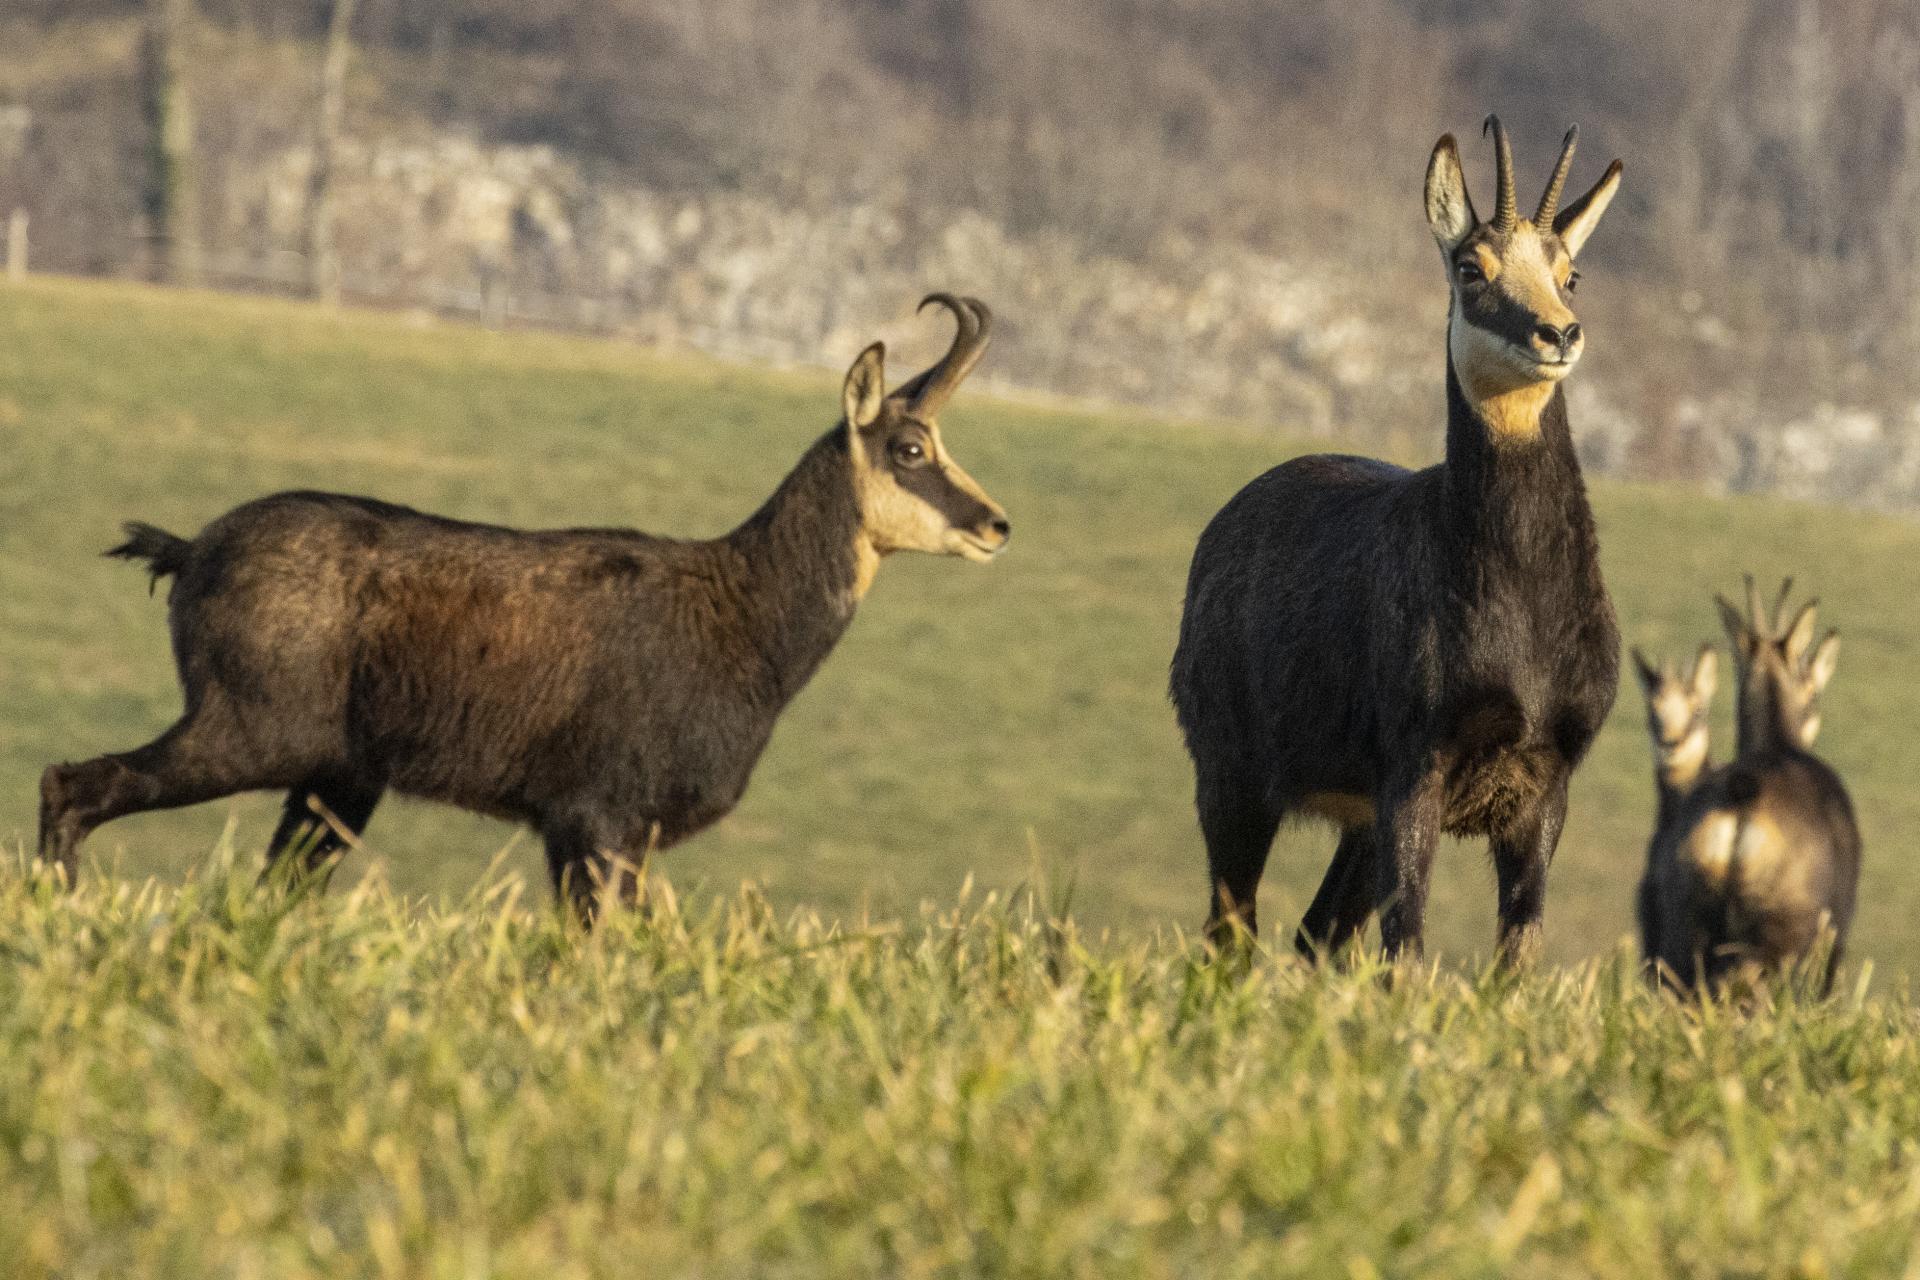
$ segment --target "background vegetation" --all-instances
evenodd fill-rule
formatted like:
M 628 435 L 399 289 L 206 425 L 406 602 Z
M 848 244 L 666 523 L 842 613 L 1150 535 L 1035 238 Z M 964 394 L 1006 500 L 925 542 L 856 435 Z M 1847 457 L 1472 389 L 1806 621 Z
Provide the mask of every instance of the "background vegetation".
M 98 557 L 129 517 L 188 533 L 237 502 L 283 487 L 360 491 L 458 516 L 528 525 L 621 523 L 689 535 L 716 534 L 747 515 L 837 412 L 837 379 L 662 357 L 608 342 L 476 330 L 384 316 L 120 285 L 38 282 L 0 292 L 0 841 L 32 841 L 38 772 L 48 761 L 137 746 L 171 722 L 179 707 L 160 600 L 131 568 Z M 1005 887 L 1043 863 L 1089 928 L 1193 927 L 1205 913 L 1203 856 L 1190 805 L 1191 774 L 1163 693 L 1188 559 L 1199 529 L 1230 493 L 1290 450 L 1242 429 L 1045 409 L 994 400 L 974 389 L 945 415 L 954 452 L 1011 513 L 1014 546 L 990 568 L 913 556 L 889 561 L 847 639 L 782 722 L 744 803 L 730 819 L 667 859 L 676 883 L 728 890 L 745 877 L 763 884 L 781 911 L 802 903 L 830 916 L 891 918 L 951 896 L 967 875 Z M 1628 642 L 1679 655 L 1719 632 L 1710 592 L 1738 590 L 1740 572 L 1798 575 L 1846 637 L 1820 746 L 1851 784 L 1868 843 L 1856 953 L 1896 972 L 1920 964 L 1920 882 L 1909 872 L 1920 760 L 1918 529 L 1909 521 L 1759 499 L 1711 500 L 1680 490 L 1601 483 L 1594 488 L 1609 581 Z M 1654 803 L 1639 697 L 1629 681 L 1577 787 L 1549 898 L 1548 952 L 1562 961 L 1609 952 L 1626 931 Z M 404 892 L 463 894 L 513 832 L 442 808 L 395 802 L 377 814 L 351 875 L 380 860 Z M 123 876 L 178 875 L 204 860 L 231 813 L 242 850 L 263 845 L 278 802 L 262 797 L 109 825 L 88 846 L 91 863 Z M 1436 940 L 1457 959 L 1491 946 L 1494 893 L 1480 850 L 1447 848 L 1435 876 Z M 1284 835 L 1265 884 L 1263 917 L 1285 930 L 1312 893 L 1331 847 L 1327 831 L 1305 826 Z M 911 299 L 872 321 L 918 340 L 892 356 L 896 380 L 941 349 L 943 327 L 900 323 Z M 508 861 L 540 888 L 537 850 L 521 839 Z M 1723 756 L 1731 740 L 1725 690 L 1715 720 Z M 1436 423 L 1412 461 L 1431 460 L 1440 444 Z
M 337 165 L 340 252 L 349 294 L 441 307 L 511 310 L 553 325 L 628 328 L 706 348 L 806 359 L 871 311 L 875 298 L 940 282 L 1001 301 L 1020 333 L 1000 368 L 1021 385 L 1413 448 L 1399 427 L 1438 372 L 1438 344 L 1426 340 L 1433 259 L 1417 196 L 1423 158 L 1442 129 L 1468 134 L 1491 108 L 1512 126 L 1529 200 L 1567 123 L 1585 130 L 1579 181 L 1616 154 L 1629 165 L 1624 193 L 1591 251 L 1589 331 L 1634 358 L 1585 381 L 1588 460 L 1616 473 L 1911 508 L 1920 504 L 1920 289 L 1920 10 L 1902 0 L 1630 0 L 1545 7 L 1520 0 L 1057 0 L 362 0 L 349 27 L 355 46 Z M 0 208 L 31 211 L 36 260 L 55 270 L 124 273 L 159 265 L 140 200 L 151 185 L 139 85 L 145 0 L 17 0 L 0 18 Z M 300 222 L 320 114 L 320 44 L 334 0 L 194 0 L 183 70 L 198 149 L 191 220 L 209 278 L 267 288 L 306 280 Z M 1487 203 L 1485 151 L 1474 148 L 1473 173 Z

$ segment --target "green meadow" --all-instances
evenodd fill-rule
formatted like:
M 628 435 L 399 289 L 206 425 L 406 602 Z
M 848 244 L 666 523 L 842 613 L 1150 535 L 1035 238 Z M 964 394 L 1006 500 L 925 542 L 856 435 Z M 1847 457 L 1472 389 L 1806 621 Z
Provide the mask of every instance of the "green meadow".
M 837 374 L 767 372 L 591 341 L 111 284 L 36 282 L 0 294 L 0 840 L 31 844 L 42 766 L 146 742 L 179 711 L 163 608 L 137 569 L 98 556 L 132 516 L 186 534 L 246 498 L 294 486 L 355 491 L 466 518 L 524 525 L 619 524 L 698 537 L 722 532 L 753 509 L 838 410 Z M 906 555 L 889 560 L 848 637 L 781 723 L 745 801 L 727 821 L 664 859 L 675 884 L 724 892 L 749 879 L 779 905 L 888 918 L 952 896 L 966 876 L 1004 887 L 1040 863 L 1090 927 L 1193 927 L 1205 912 L 1203 853 L 1190 809 L 1190 773 L 1163 690 L 1192 543 L 1212 512 L 1247 479 L 1308 445 L 1248 429 L 1019 405 L 973 386 L 944 415 L 953 452 L 1010 511 L 1015 542 L 993 566 Z M 1888 973 L 1920 963 L 1920 879 L 1906 858 L 1919 817 L 1920 524 L 1782 502 L 1602 483 L 1594 485 L 1611 587 L 1627 641 L 1678 655 L 1719 632 L 1711 591 L 1739 592 L 1740 573 L 1796 574 L 1846 636 L 1820 747 L 1848 779 L 1865 828 L 1868 861 L 1855 952 Z M 1549 954 L 1564 961 L 1609 951 L 1625 932 L 1654 802 L 1640 703 L 1629 681 L 1577 787 L 1549 898 Z M 463 894 L 504 848 L 509 870 L 543 877 L 536 848 L 510 829 L 438 807 L 389 800 L 347 874 L 378 860 L 403 893 Z M 243 850 L 263 844 L 278 801 L 259 797 L 111 824 L 89 843 L 90 865 L 119 877 L 175 879 L 205 858 L 231 818 Z M 1434 943 L 1468 964 L 1492 943 L 1493 878 L 1482 850 L 1447 848 L 1435 873 Z M 1327 830 L 1305 825 L 1284 834 L 1267 875 L 1263 919 L 1286 926 L 1311 895 L 1332 844 Z M 1632 356 L 1597 341 L 1592 373 Z M 924 352 L 946 334 L 929 315 Z M 1727 689 L 1716 722 L 1730 742 Z
M 1280 954 L 1210 965 L 1190 938 L 1206 904 L 1185 759 L 1162 691 L 1191 544 L 1207 518 L 1245 479 L 1304 446 L 1247 429 L 1023 405 L 972 387 L 945 415 L 948 444 L 1012 515 L 1013 550 L 989 567 L 905 556 L 888 563 L 847 639 L 781 724 L 744 804 L 713 831 L 665 856 L 647 914 L 618 912 L 587 936 L 551 910 L 536 850 L 510 829 L 437 807 L 390 802 L 330 887 L 255 884 L 275 796 L 125 820 L 96 833 L 76 892 L 26 875 L 41 766 L 145 742 L 178 711 L 162 606 L 135 569 L 99 557 L 129 516 L 187 533 L 244 498 L 290 486 L 350 489 L 465 517 L 529 525 L 622 523 L 699 536 L 748 514 L 837 410 L 837 377 L 755 370 L 598 342 L 107 284 L 38 281 L 0 289 L 0 1256 L 17 1276 L 744 1277 L 1656 1277 L 1920 1275 L 1920 1022 L 1907 993 L 1920 953 L 1920 877 L 1909 869 L 1920 714 L 1920 526 L 1892 518 L 1654 488 L 1595 485 L 1610 580 L 1628 641 L 1679 654 L 1715 631 L 1710 592 L 1794 572 L 1846 636 L 1820 745 L 1852 785 L 1868 853 L 1851 966 L 1827 1002 L 1784 987 L 1739 1003 L 1681 1004 L 1643 985 L 1626 933 L 1653 800 L 1638 694 L 1630 685 L 1582 774 L 1550 891 L 1547 965 L 1521 978 L 1488 971 L 1494 891 L 1479 849 L 1443 851 L 1427 967 L 1305 969 Z M 1268 873 L 1263 916 L 1284 931 L 1314 888 L 1331 839 L 1308 826 L 1286 833 Z
M 216 857 L 176 887 L 91 880 L 70 898 L 12 879 L 0 883 L 0 1255 L 17 1277 L 657 1277 L 667 1280 L 1223 1277 L 1894 1277 L 1912 1274 L 1920 1215 L 1920 1020 L 1909 1005 L 1847 990 L 1830 1002 L 1684 1008 L 1645 988 L 1626 952 L 1514 981 L 1475 972 L 1318 972 L 1263 961 L 1241 982 L 1166 935 L 1094 940 L 1049 916 L 1047 894 L 981 895 L 885 924 L 840 929 L 746 891 L 614 918 L 589 938 L 516 896 L 514 881 L 434 907 L 396 897 L 375 879 L 321 900 L 257 893 L 251 869 Z

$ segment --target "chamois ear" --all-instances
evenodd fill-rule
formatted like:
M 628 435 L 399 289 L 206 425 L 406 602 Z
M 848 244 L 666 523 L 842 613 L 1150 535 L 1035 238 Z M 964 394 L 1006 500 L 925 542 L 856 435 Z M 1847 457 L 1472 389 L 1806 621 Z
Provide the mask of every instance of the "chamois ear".
M 1688 684 L 1695 701 L 1704 705 L 1711 700 L 1717 681 L 1717 653 L 1710 644 L 1702 644 L 1688 678 Z
M 1814 635 L 1816 602 L 1811 601 L 1802 607 L 1786 635 L 1784 643 L 1784 655 L 1789 664 L 1798 665 L 1810 646 Z
M 1630 652 L 1635 665 L 1638 678 L 1646 694 L 1650 696 L 1658 690 L 1663 681 L 1663 674 L 1660 669 L 1650 662 L 1639 648 L 1635 647 Z
M 1569 255 L 1576 258 L 1617 192 L 1623 169 L 1623 163 L 1617 159 L 1612 162 L 1596 185 L 1555 217 L 1553 228 L 1561 239 Z
M 1750 632 L 1740 611 L 1724 597 L 1716 594 L 1715 598 L 1725 630 L 1733 646 L 1737 656 L 1748 651 L 1750 647 Z
M 849 430 L 855 432 L 873 423 L 878 417 L 885 398 L 883 366 L 884 358 L 884 343 L 874 342 L 858 356 L 849 369 L 843 389 L 843 408 Z
M 1440 138 L 1431 155 L 1425 182 L 1425 208 L 1430 227 L 1445 257 L 1450 256 L 1479 224 L 1468 193 L 1454 136 L 1448 133 Z
M 1830 680 L 1836 668 L 1840 637 L 1838 631 L 1830 631 L 1815 650 L 1809 663 L 1808 677 L 1812 690 L 1816 693 L 1820 692 Z

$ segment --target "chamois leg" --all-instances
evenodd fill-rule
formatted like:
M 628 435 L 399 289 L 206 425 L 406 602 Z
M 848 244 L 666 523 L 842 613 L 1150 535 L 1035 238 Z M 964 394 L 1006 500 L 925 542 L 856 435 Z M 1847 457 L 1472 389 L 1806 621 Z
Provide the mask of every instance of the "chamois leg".
M 638 903 L 641 867 L 649 843 L 644 837 L 636 841 L 609 838 L 590 824 L 553 824 L 544 829 L 547 859 L 557 897 L 568 905 L 583 926 L 591 928 L 600 912 L 603 896 L 611 890 L 623 904 L 630 906 Z
M 1440 833 L 1444 801 L 1441 777 L 1431 772 L 1386 791 L 1376 802 L 1378 841 L 1374 862 L 1376 905 L 1379 913 L 1382 949 L 1389 959 L 1421 956 L 1430 871 Z
M 312 872 L 348 842 L 334 824 L 355 838 L 363 831 L 384 791 L 378 786 L 350 779 L 322 778 L 306 780 L 288 793 L 280 821 L 267 848 L 267 874 L 271 871 L 289 849 L 305 847 L 304 869 Z M 316 799 L 334 819 L 330 823 L 311 804 Z
M 1836 980 L 1844 959 L 1844 941 L 1837 935 L 1833 935 L 1831 949 L 1822 977 L 1819 994 L 1823 999 L 1831 995 Z
M 1642 970 L 1650 981 L 1661 980 L 1661 971 L 1666 968 L 1664 961 L 1665 942 L 1660 887 L 1653 872 L 1650 868 L 1640 881 L 1636 901 L 1636 920 L 1639 930 Z
M 146 746 L 81 762 L 50 765 L 42 774 L 39 856 L 64 870 L 70 882 L 77 873 L 80 845 L 91 832 L 111 820 L 134 813 L 182 807 L 242 792 L 288 785 L 301 771 L 236 733 L 229 716 L 205 708 L 191 713 Z
M 1492 840 L 1492 853 L 1498 881 L 1499 901 L 1499 955 L 1501 964 L 1508 967 L 1530 966 L 1540 951 L 1547 873 L 1559 840 L 1567 806 L 1567 781 L 1563 774 L 1547 790 L 1530 810 Z
M 1307 959 L 1316 961 L 1339 952 L 1363 927 L 1373 908 L 1373 885 L 1374 827 L 1344 829 L 1331 863 L 1295 937 L 1296 951 Z
M 1251 785 L 1240 779 L 1203 778 L 1196 791 L 1196 805 L 1207 848 L 1210 876 L 1210 898 L 1206 937 L 1216 949 L 1232 942 L 1241 928 L 1249 936 L 1257 935 L 1257 891 L 1281 817 L 1267 806 L 1263 786 Z

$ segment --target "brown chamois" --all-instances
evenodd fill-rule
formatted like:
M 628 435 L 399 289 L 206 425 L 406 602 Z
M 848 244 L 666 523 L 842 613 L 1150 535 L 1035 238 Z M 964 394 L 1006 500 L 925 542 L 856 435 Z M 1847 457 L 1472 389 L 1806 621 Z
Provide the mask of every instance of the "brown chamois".
M 1631 653 L 1647 704 L 1649 736 L 1653 750 L 1657 806 L 1654 833 L 1649 845 L 1648 868 L 1638 889 L 1636 916 L 1645 955 L 1652 956 L 1658 929 L 1659 878 L 1654 870 L 1689 795 L 1709 766 L 1711 702 L 1717 679 L 1717 656 L 1710 644 L 1702 644 L 1691 668 L 1683 675 L 1665 660 L 1656 666 L 1636 647 Z
M 1832 946 L 1823 982 L 1829 989 L 1841 959 L 1855 904 L 1862 845 L 1850 800 L 1838 776 L 1810 751 L 1821 725 L 1819 698 L 1837 663 L 1838 634 L 1831 632 L 1814 647 L 1815 604 L 1809 603 L 1788 620 L 1788 583 L 1769 618 L 1749 577 L 1747 617 L 1722 598 L 1718 602 L 1733 648 L 1738 679 L 1736 757 L 1731 764 L 1705 772 L 1654 833 L 1641 892 L 1644 954 L 1648 962 L 1675 986 L 1716 985 L 1738 969 L 1779 970 L 1808 953 L 1830 929 Z
M 1418 472 L 1355 456 L 1298 457 L 1251 482 L 1213 518 L 1194 555 L 1169 687 L 1196 771 L 1196 804 L 1209 858 L 1209 934 L 1217 940 L 1256 926 L 1255 894 L 1278 825 L 1289 816 L 1317 816 L 1341 828 L 1337 851 L 1295 939 L 1309 956 L 1341 947 L 1378 908 L 1386 953 L 1420 952 L 1431 863 L 1441 832 L 1489 836 L 1498 879 L 1501 956 L 1524 961 L 1538 946 L 1547 872 L 1565 817 L 1568 780 L 1605 718 L 1616 692 L 1619 641 L 1560 384 L 1581 356 L 1585 338 L 1570 307 L 1577 257 L 1619 187 L 1619 161 L 1573 204 L 1558 206 L 1575 147 L 1572 129 L 1534 216 L 1518 214 L 1507 134 L 1489 117 L 1498 161 L 1498 205 L 1491 221 L 1476 217 L 1452 135 L 1439 139 L 1427 170 L 1424 204 L 1450 281 L 1445 462 Z
M 173 576 L 169 622 L 186 707 L 182 718 L 148 746 L 44 771 L 39 856 L 74 876 L 83 838 L 107 820 L 253 790 L 289 789 L 269 860 L 300 844 L 322 860 L 363 827 L 387 789 L 529 824 L 543 837 L 554 885 L 588 919 L 609 876 L 631 897 L 633 865 L 705 828 L 735 806 L 781 712 L 841 638 L 885 554 L 913 550 L 988 561 L 1008 544 L 1005 513 L 948 454 L 935 417 L 987 348 L 991 315 L 978 300 L 931 294 L 957 318 L 958 334 L 945 358 L 889 395 L 883 387 L 883 344 L 864 349 L 845 376 L 842 421 L 818 439 L 758 511 L 729 534 L 709 541 L 674 540 L 625 529 L 518 530 L 456 521 L 361 497 L 297 491 L 236 507 L 189 541 L 138 523 L 109 555 L 147 561 L 155 579 Z

